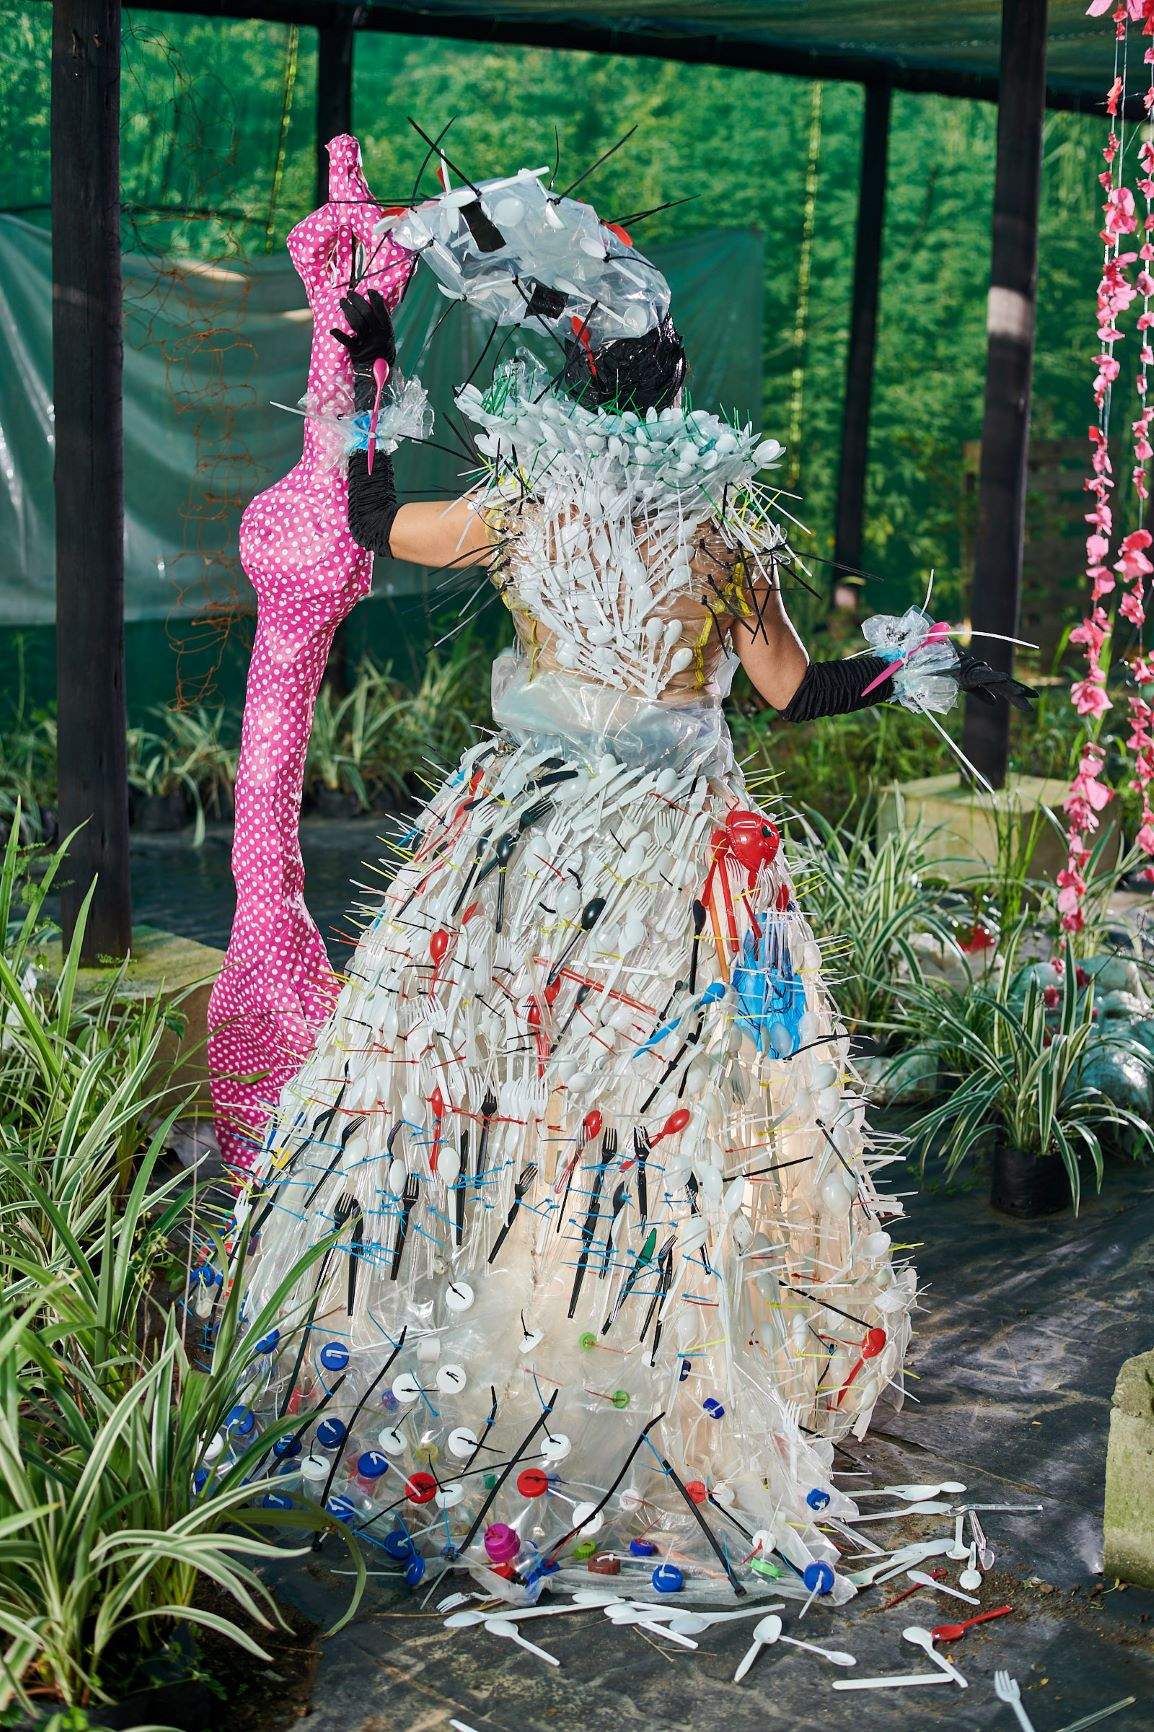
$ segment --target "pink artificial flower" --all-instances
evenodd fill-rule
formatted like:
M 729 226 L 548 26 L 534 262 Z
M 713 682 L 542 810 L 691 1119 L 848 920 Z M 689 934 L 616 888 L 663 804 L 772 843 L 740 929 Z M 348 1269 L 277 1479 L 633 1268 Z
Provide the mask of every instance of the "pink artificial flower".
M 1096 669 L 1087 679 L 1075 683 L 1071 689 L 1071 698 L 1079 715 L 1100 718 L 1112 705 L 1103 687 L 1104 674 L 1098 679 L 1094 676 L 1101 671 Z
M 1120 549 L 1121 557 L 1115 564 L 1114 569 L 1130 582 L 1154 572 L 1154 565 L 1146 556 L 1145 549 L 1149 547 L 1154 539 L 1148 530 L 1141 529 L 1134 531 L 1123 539 Z

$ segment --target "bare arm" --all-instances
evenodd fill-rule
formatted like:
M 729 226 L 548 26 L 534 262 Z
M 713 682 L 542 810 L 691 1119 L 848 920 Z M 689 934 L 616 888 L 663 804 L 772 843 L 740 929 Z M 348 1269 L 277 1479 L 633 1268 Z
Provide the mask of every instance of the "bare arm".
M 496 535 L 463 497 L 449 504 L 437 501 L 418 501 L 401 505 L 393 521 L 389 538 L 392 557 L 436 568 L 464 568 L 489 564 L 497 545 Z
M 754 612 L 752 619 L 735 621 L 733 632 L 734 646 L 753 686 L 764 700 L 778 711 L 784 709 L 798 690 L 809 663 L 809 657 L 787 613 L 778 586 L 760 578 L 753 587 L 752 599 Z

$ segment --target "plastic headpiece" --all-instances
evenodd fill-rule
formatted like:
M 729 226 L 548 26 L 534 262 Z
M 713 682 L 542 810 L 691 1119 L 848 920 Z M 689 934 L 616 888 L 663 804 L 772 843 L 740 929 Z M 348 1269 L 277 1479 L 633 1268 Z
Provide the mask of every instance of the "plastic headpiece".
M 622 338 L 640 338 L 661 324 L 669 312 L 670 290 L 662 273 L 633 247 L 624 230 L 603 223 L 590 205 L 551 192 L 541 181 L 548 169 L 523 169 L 514 176 L 453 188 L 421 204 L 397 220 L 385 219 L 397 243 L 420 256 L 435 274 L 445 295 L 465 301 L 498 325 L 544 326 L 569 338 L 577 327 L 593 349 Z

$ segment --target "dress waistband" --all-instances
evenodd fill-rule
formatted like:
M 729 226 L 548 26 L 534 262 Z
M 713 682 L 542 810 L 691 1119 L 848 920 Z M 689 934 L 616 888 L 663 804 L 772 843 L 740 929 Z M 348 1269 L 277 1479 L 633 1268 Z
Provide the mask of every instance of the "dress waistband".
M 724 774 L 733 764 L 732 747 L 719 696 L 701 696 L 687 704 L 650 699 L 552 668 L 530 678 L 527 661 L 513 649 L 498 654 L 492 673 L 492 709 L 495 722 L 516 738 L 537 743 L 556 742 L 588 760 L 608 753 L 626 767 L 656 769 L 671 767 L 682 773 Z

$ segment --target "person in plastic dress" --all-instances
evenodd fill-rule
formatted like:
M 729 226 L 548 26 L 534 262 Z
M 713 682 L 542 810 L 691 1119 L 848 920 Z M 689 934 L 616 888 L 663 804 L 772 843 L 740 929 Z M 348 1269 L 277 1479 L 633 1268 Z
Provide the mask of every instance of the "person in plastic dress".
M 686 363 L 663 278 L 622 233 L 527 172 L 422 203 L 393 226 L 392 239 L 496 322 L 547 333 L 558 369 L 519 357 L 457 395 L 484 462 L 478 482 L 457 503 L 400 502 L 390 454 L 423 414 L 418 383 L 399 379 L 391 319 L 378 295 L 343 301 L 356 385 L 348 521 L 363 546 L 435 567 L 484 566 L 513 617 L 517 642 L 493 667 L 494 733 L 478 740 L 419 816 L 406 862 L 364 930 L 333 1016 L 280 1104 L 239 1218 L 253 1242 L 246 1316 L 265 1327 L 247 1390 L 218 1446 L 231 1451 L 263 1429 L 291 1500 L 299 1487 L 403 1564 L 412 1583 L 447 1564 L 466 1567 L 505 1598 L 532 1598 L 549 1576 L 621 1571 L 661 1590 L 740 1592 L 769 1576 L 776 1592 L 851 1596 L 829 1520 L 856 1514 L 833 1474 L 835 1440 L 862 1433 L 887 1386 L 900 1398 L 916 1276 L 890 1242 L 901 1208 L 877 1184 L 894 1151 L 870 1133 L 845 1031 L 822 980 L 822 953 L 769 818 L 750 807 L 721 707 L 738 659 L 763 697 L 791 721 L 898 697 L 914 708 L 946 709 L 961 687 L 1019 702 L 1023 689 L 956 649 L 922 612 L 868 622 L 878 655 L 811 664 L 785 612 L 780 584 L 795 562 L 758 473 L 780 456 L 779 445 L 681 402 Z

